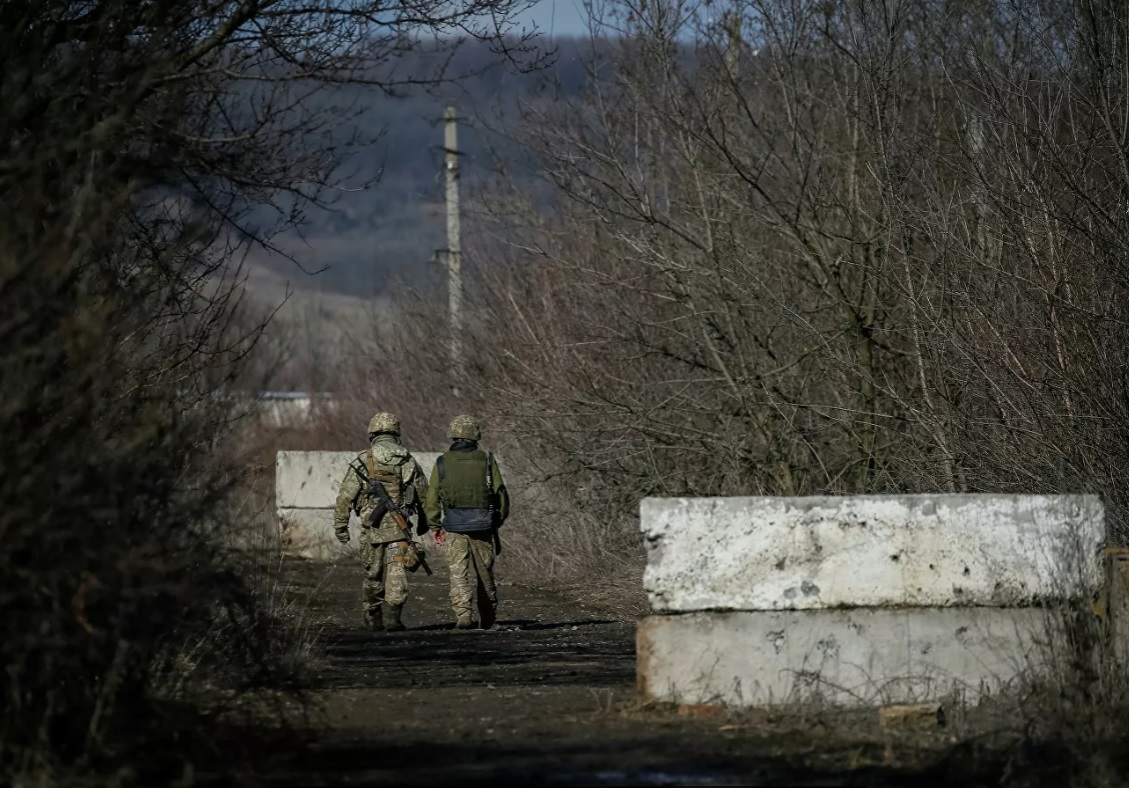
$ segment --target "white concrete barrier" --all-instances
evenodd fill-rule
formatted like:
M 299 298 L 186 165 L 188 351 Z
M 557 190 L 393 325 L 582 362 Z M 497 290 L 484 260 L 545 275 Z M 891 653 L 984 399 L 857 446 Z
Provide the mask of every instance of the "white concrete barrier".
M 641 526 L 648 552 L 644 582 L 654 614 L 641 620 L 638 633 L 638 683 L 645 699 L 680 702 L 759 705 L 820 699 L 845 706 L 942 700 L 954 693 L 973 701 L 1006 688 L 1024 676 L 1042 669 L 1058 624 L 1039 605 L 1095 599 L 1103 584 L 1104 510 L 1096 496 L 938 495 L 783 498 L 648 499 L 640 503 Z
M 349 463 L 358 456 L 358 452 L 308 451 L 278 451 L 276 461 L 276 505 L 280 508 L 303 508 L 307 509 L 330 508 L 334 506 L 339 486 L 344 477 Z M 439 452 L 413 452 L 413 456 L 425 474 L 429 476 Z
M 898 606 L 1020 606 L 1091 595 L 1102 583 L 1101 551 L 1106 540 L 1102 505 L 1096 496 L 933 495 L 782 498 L 643 499 L 640 510 L 641 526 L 648 552 L 644 583 L 653 610 L 663 612 L 714 610 L 788 610 Z
M 861 608 L 846 610 L 754 611 L 649 616 L 642 620 L 637 635 L 639 690 L 645 698 L 681 703 L 750 706 L 821 702 L 844 706 L 863 706 L 957 699 L 971 704 L 1005 690 L 1052 659 L 1047 636 L 1058 624 L 1039 608 Z
M 350 463 L 360 453 L 356 452 L 302 451 L 281 451 L 277 453 L 275 485 L 276 506 L 284 552 L 292 555 L 321 560 L 327 560 L 341 555 L 344 550 L 334 535 L 332 513 L 338 490 Z M 435 452 L 412 453 L 428 478 L 439 454 Z M 357 522 L 354 514 L 350 519 L 355 530 Z

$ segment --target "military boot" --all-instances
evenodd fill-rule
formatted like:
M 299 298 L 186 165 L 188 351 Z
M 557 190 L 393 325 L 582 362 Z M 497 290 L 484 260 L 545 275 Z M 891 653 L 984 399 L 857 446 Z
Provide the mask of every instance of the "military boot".
M 470 613 L 468 611 L 467 613 L 459 615 L 456 624 L 456 629 L 465 630 L 472 629 L 474 626 L 474 622 Z
M 403 605 L 390 605 L 388 607 L 388 622 L 385 627 L 385 630 L 390 632 L 403 631 L 405 628 L 401 620 L 401 613 Z
M 384 631 L 384 627 L 381 607 L 379 606 L 366 610 L 364 614 L 364 623 L 371 631 Z

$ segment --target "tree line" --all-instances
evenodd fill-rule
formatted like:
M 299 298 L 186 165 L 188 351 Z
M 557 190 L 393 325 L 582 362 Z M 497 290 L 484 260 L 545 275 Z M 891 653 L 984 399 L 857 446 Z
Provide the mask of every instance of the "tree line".
M 0 774 L 6 784 L 52 784 L 109 773 L 117 781 L 153 784 L 191 773 L 192 744 L 210 736 L 210 727 L 169 710 L 203 686 L 231 692 L 285 680 L 287 631 L 269 602 L 262 561 L 233 536 L 245 518 L 234 495 L 242 472 L 230 452 L 231 419 L 218 393 L 251 354 L 271 315 L 246 311 L 243 266 L 250 248 L 276 248 L 279 235 L 340 192 L 342 163 L 369 139 L 348 122 L 352 106 L 314 112 L 311 103 L 328 89 L 350 84 L 386 91 L 445 80 L 451 45 L 461 37 L 493 40 L 515 66 L 538 56 L 506 27 L 521 0 L 422 1 L 395 8 L 365 0 L 295 4 L 278 0 L 36 0 L 0 4 L 0 203 L 0 431 L 4 446 L 0 461 Z M 427 54 L 410 70 L 396 65 L 407 52 Z
M 535 471 L 538 504 L 557 514 L 534 518 L 539 541 L 564 520 L 571 536 L 554 543 L 564 555 L 581 525 L 593 549 L 565 562 L 621 569 L 623 555 L 640 557 L 634 522 L 638 499 L 650 495 L 785 495 L 913 492 L 1100 493 L 1117 539 L 1127 531 L 1126 257 L 1129 174 L 1129 14 L 1114 2 L 779 2 L 709 3 L 617 1 L 601 5 L 583 87 L 525 102 L 511 137 L 537 180 L 497 177 L 477 191 L 467 216 L 472 281 L 468 396 Z M 397 329 L 372 340 L 372 353 L 390 360 L 364 374 L 357 387 L 453 413 L 441 289 L 407 309 Z M 394 352 L 401 347 L 430 349 L 412 369 L 394 366 Z

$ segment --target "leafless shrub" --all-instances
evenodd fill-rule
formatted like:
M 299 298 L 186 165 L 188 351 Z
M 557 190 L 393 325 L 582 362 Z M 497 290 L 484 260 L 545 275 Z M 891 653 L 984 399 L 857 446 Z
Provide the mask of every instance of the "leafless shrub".
M 595 588 L 613 572 L 600 550 L 641 566 L 634 537 L 635 508 L 641 496 L 893 492 L 1096 492 L 1104 498 L 1112 539 L 1124 539 L 1126 496 L 1126 233 L 1129 18 L 1115 2 L 965 3 L 756 2 L 705 6 L 623 1 L 598 6 L 588 90 L 580 99 L 530 99 L 517 140 L 550 188 L 530 189 L 504 179 L 477 200 L 473 220 L 469 383 L 460 403 L 451 402 L 442 310 L 427 306 L 402 321 L 388 347 L 417 361 L 407 370 L 372 370 L 368 386 L 390 401 L 423 403 L 415 429 L 423 436 L 455 408 L 478 408 L 520 461 L 540 511 L 513 552 L 539 572 Z M 1116 682 L 1123 669 L 1100 657 L 1092 620 L 1066 612 L 1076 667 L 1063 670 L 1058 698 L 1090 692 L 1068 712 L 1040 698 L 1021 718 L 1062 714 L 1074 754 L 1118 740 L 1123 706 Z
M 0 643 L 0 772 L 7 781 L 59 779 L 69 766 L 91 772 L 134 756 L 132 772 L 141 782 L 163 781 L 182 753 L 176 748 L 143 745 L 161 734 L 159 707 L 186 677 L 234 690 L 284 679 L 278 618 L 262 600 L 271 583 L 248 578 L 263 558 L 230 548 L 231 495 L 239 474 L 227 444 L 231 418 L 225 392 L 260 337 L 270 311 L 245 320 L 239 261 L 250 242 L 269 245 L 276 231 L 299 224 L 304 206 L 324 203 L 335 191 L 334 169 L 357 141 L 341 133 L 339 122 L 353 107 L 308 113 L 305 98 L 338 82 L 364 83 L 379 91 L 445 78 L 446 45 L 458 34 L 496 36 L 515 2 L 420 3 L 394 11 L 374 1 L 299 5 L 279 1 L 147 3 L 107 0 L 98 3 L 15 2 L 0 8 L 0 192 L 5 209 L 0 225 L 0 429 L 4 437 L 0 484 L 0 607 L 4 628 Z M 397 53 L 427 45 L 434 38 L 434 70 L 409 74 L 395 70 Z M 522 42 L 496 38 L 512 57 L 522 56 Z
M 564 509 L 600 512 L 595 520 L 631 523 L 637 499 L 647 495 L 977 491 L 1100 492 L 1106 500 L 1113 534 L 1124 530 L 1124 310 L 1123 141 L 1125 16 L 1110 4 L 787 4 L 768 1 L 704 9 L 682 3 L 606 3 L 597 18 L 589 88 L 580 99 L 529 100 L 518 140 L 553 191 L 531 193 L 505 181 L 477 199 L 472 256 L 480 278 L 472 299 L 475 395 L 495 413 Z M 427 359 L 443 368 L 435 314 Z

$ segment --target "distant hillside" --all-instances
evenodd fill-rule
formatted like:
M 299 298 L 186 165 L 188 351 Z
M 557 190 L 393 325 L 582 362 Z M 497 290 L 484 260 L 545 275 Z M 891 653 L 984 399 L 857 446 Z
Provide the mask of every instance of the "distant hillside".
M 353 157 L 341 171 L 347 188 L 378 177 L 376 185 L 356 191 L 343 191 L 330 211 L 311 212 L 300 236 L 294 232 L 276 240 L 280 248 L 316 275 L 308 275 L 284 257 L 256 249 L 249 262 L 298 289 L 367 297 L 384 292 L 395 279 L 422 286 L 439 273 L 430 262 L 435 251 L 445 246 L 442 167 L 443 110 L 448 104 L 456 106 L 465 120 L 459 127 L 464 197 L 469 197 L 483 178 L 494 172 L 500 159 L 517 178 L 532 176 L 517 169 L 504 133 L 513 122 L 519 100 L 533 100 L 559 90 L 572 95 L 584 84 L 584 70 L 579 52 L 587 45 L 568 40 L 557 43 L 557 55 L 551 67 L 529 74 L 517 74 L 484 45 L 476 43 L 464 46 L 450 64 L 448 73 L 464 77 L 429 93 L 416 90 L 392 97 L 368 88 L 351 87 L 322 98 L 328 110 L 356 105 L 363 113 L 348 128 L 362 137 L 378 137 L 372 146 Z

